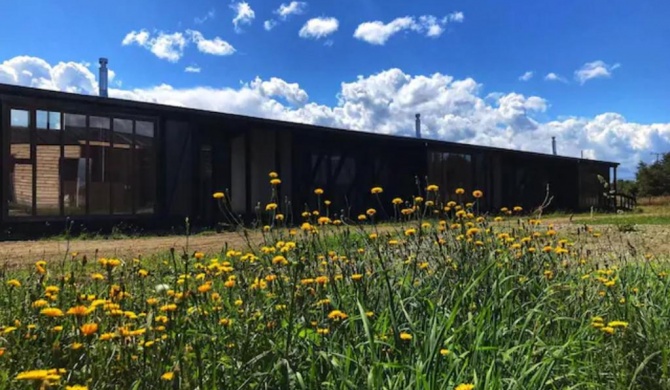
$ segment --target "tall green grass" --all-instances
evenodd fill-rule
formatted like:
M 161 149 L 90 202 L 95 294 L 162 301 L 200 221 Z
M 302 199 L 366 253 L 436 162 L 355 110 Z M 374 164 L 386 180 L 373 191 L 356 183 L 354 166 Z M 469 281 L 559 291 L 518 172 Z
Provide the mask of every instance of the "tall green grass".
M 53 386 L 86 385 L 91 389 L 451 389 L 470 382 L 477 389 L 630 389 L 670 388 L 668 361 L 670 354 L 670 313 L 667 264 L 651 259 L 623 259 L 613 268 L 600 259 L 579 256 L 580 246 L 598 238 L 584 234 L 577 243 L 561 241 L 549 228 L 513 218 L 501 223 L 465 217 L 440 223 L 411 220 L 380 230 L 367 221 L 363 226 L 305 226 L 301 229 L 272 228 L 265 232 L 263 245 L 247 250 L 224 249 L 221 253 L 174 252 L 150 258 L 125 259 L 118 265 L 76 257 L 49 261 L 43 274 L 38 269 L 5 271 L 0 288 L 0 389 L 29 389 L 42 384 L 14 379 L 21 371 L 62 367 L 67 370 Z M 32 304 L 41 298 L 64 311 L 82 304 L 90 309 L 98 298 L 105 301 L 85 316 L 48 317 Z M 80 328 L 83 323 L 96 323 L 100 327 L 94 335 L 84 336 Z M 610 334 L 602 330 L 611 320 L 628 322 Z M 602 327 L 592 325 L 594 316 L 603 318 Z M 47 286 L 57 286 L 60 292 L 47 294 Z M 100 339 L 105 332 L 115 336 L 110 341 Z M 16 278 L 22 286 L 10 286 Z M 102 280 L 90 278 L 100 272 Z M 333 310 L 342 311 L 336 320 Z

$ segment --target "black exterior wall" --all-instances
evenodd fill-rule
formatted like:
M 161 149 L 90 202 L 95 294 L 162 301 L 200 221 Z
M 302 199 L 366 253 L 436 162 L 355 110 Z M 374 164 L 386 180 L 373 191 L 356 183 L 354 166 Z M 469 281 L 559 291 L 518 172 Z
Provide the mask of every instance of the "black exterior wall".
M 439 184 L 444 200 L 448 200 L 456 187 L 464 187 L 468 193 L 477 188 L 486 193 L 479 206 L 485 211 L 518 205 L 528 210 L 540 205 L 548 188 L 554 199 L 550 208 L 574 211 L 603 206 L 602 191 L 597 175 L 610 182 L 610 171 L 616 172 L 617 163 L 573 158 L 424 139 L 391 136 L 299 124 L 155 104 L 0 85 L 0 121 L 2 132 L 0 154 L 2 166 L 0 221 L 5 238 L 49 230 L 57 232 L 64 230 L 68 221 L 77 229 L 108 229 L 120 223 L 156 231 L 182 231 L 187 217 L 193 226 L 211 226 L 221 221 L 212 192 L 228 191 L 234 210 L 250 222 L 254 220 L 257 207 L 263 208 L 270 198 L 269 171 L 278 171 L 283 182 L 279 188 L 280 202 L 290 201 L 292 215 L 298 219 L 303 210 L 317 208 L 314 188 L 323 188 L 323 199 L 332 200 L 331 213 L 353 217 L 371 207 L 379 208 L 381 213 L 391 213 L 390 200 L 396 196 L 405 199 L 421 194 L 427 183 Z M 61 212 L 51 215 L 11 215 L 8 203 L 16 185 L 11 172 L 17 160 L 10 150 L 20 141 L 12 140 L 11 109 L 22 109 L 30 113 L 33 124 L 29 130 L 35 134 L 35 112 L 46 111 L 59 115 L 80 114 L 99 117 L 136 119 L 155 123 L 154 145 L 155 203 L 151 214 L 134 213 L 106 215 L 86 213 L 71 216 L 60 195 Z M 384 211 L 369 189 L 375 186 L 384 187 L 384 192 L 379 195 Z M 31 156 L 23 162 L 29 166 L 38 166 L 33 143 Z M 32 176 L 34 189 L 41 177 L 39 173 Z M 133 166 L 132 177 L 138 177 L 137 166 Z M 61 162 L 68 152 L 60 151 Z M 86 148 L 95 143 L 87 141 Z M 58 172 L 63 172 L 59 162 Z

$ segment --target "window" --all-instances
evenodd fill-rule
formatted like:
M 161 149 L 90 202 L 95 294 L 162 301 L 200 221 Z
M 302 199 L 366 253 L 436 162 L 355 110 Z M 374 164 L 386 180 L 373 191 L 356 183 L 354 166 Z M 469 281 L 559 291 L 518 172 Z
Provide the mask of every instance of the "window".
M 155 177 L 156 173 L 155 160 L 154 129 L 154 122 L 135 121 L 135 167 L 138 175 L 137 182 L 137 190 L 135 192 L 137 211 L 138 214 L 154 213 L 156 198 L 156 190 Z
M 87 182 L 86 178 L 87 166 L 86 116 L 64 113 L 63 148 L 62 160 L 60 170 L 60 175 L 62 190 L 62 198 L 65 215 L 80 215 L 86 213 L 87 198 L 86 194 Z
M 122 118 L 57 112 L 42 110 L 31 111 L 11 109 L 10 158 L 10 179 L 9 216 L 94 215 L 153 213 L 156 204 L 154 122 Z
M 10 112 L 10 147 L 8 212 L 10 216 L 29 216 L 33 214 L 33 166 L 31 145 L 30 122 L 30 115 L 29 111 L 13 109 Z
M 30 125 L 30 118 L 29 111 L 15 109 L 11 109 L 10 114 L 10 122 L 11 122 L 10 126 L 16 128 L 28 128 Z
M 41 111 L 37 111 L 36 116 L 35 145 L 36 143 L 35 155 L 36 173 L 37 175 L 35 183 L 36 187 L 36 215 L 60 215 L 60 209 L 61 184 L 60 175 L 61 153 L 61 124 L 60 113 Z
M 109 159 L 108 168 L 109 180 L 111 187 L 112 210 L 114 214 L 131 214 L 133 211 L 133 192 L 135 188 L 133 184 L 134 171 L 133 138 L 133 121 L 126 119 L 113 119 L 113 145 Z
M 36 113 L 36 128 L 38 129 L 61 130 L 61 114 L 58 112 L 50 112 L 38 110 Z

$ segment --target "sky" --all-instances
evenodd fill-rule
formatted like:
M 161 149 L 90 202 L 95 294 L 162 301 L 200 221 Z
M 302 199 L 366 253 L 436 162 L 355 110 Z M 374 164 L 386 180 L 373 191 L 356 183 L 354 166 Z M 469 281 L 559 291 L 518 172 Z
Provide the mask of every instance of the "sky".
M 98 94 L 97 72 L 99 56 L 109 58 L 110 96 L 386 134 L 412 135 L 415 113 L 421 113 L 424 137 L 546 153 L 551 153 L 551 136 L 557 137 L 558 154 L 620 162 L 619 177 L 632 178 L 639 161 L 653 161 L 656 153 L 670 150 L 670 1 L 582 0 L 441 0 L 235 1 L 211 0 L 115 1 L 106 5 L 82 0 L 0 0 L 4 17 L 0 27 L 0 82 L 86 94 Z

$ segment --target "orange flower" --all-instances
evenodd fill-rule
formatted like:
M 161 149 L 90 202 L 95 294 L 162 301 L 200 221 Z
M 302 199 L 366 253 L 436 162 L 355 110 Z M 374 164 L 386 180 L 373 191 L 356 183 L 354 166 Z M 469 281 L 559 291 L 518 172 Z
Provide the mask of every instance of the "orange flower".
M 80 328 L 81 333 L 85 336 L 89 336 L 97 332 L 98 330 L 98 324 L 96 323 L 85 323 L 87 324 L 83 324 Z

